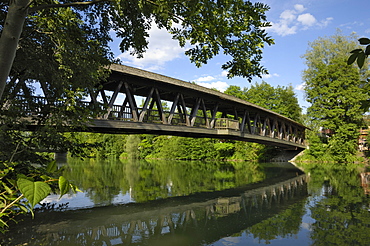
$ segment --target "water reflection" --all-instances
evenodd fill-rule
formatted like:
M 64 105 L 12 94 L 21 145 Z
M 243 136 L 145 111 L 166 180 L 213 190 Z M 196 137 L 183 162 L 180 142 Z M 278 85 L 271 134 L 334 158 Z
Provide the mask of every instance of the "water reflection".
M 115 198 L 128 194 L 131 201 L 138 202 L 145 202 L 151 200 L 162 199 L 175 196 L 185 196 L 200 192 L 206 192 L 219 191 L 259 182 L 275 177 L 282 177 L 288 172 L 296 173 L 297 171 L 293 166 L 288 163 L 278 165 L 266 164 L 262 164 L 251 162 L 226 162 L 174 161 L 153 161 L 149 162 L 141 160 L 128 160 L 108 162 L 93 160 L 84 161 L 77 159 L 71 159 L 64 172 L 64 176 L 73 181 L 91 200 L 95 205 L 108 205 L 114 203 Z
M 291 205 L 305 198 L 307 194 L 306 175 L 297 175 L 298 170 L 289 164 L 281 167 L 251 163 L 205 163 L 197 162 L 159 163 L 114 163 L 110 165 L 97 162 L 76 162 L 69 163 L 64 175 L 75 181 L 94 202 L 101 204 L 102 202 L 111 203 L 119 193 L 130 192 L 133 200 L 141 202 L 122 205 L 114 205 L 76 210 L 38 214 L 36 220 L 26 221 L 17 230 L 17 238 L 13 238 L 13 243 L 28 243 L 28 245 L 188 245 L 201 245 L 208 244 L 252 226 L 285 210 Z M 300 220 L 296 223 L 289 223 L 290 227 L 300 224 Z M 24 230 L 25 227 L 32 230 Z
M 317 187 L 322 186 L 321 195 L 325 198 L 319 200 L 311 208 L 311 216 L 315 221 L 312 226 L 311 239 L 315 245 L 370 245 L 370 200 L 368 195 L 367 182 L 367 178 L 368 172 L 359 172 L 358 167 L 354 166 L 340 167 L 329 167 L 323 165 L 319 168 L 311 170 L 312 172 L 310 186 Z
M 252 245 L 261 244 L 284 245 L 368 245 L 370 241 L 370 201 L 364 188 L 367 175 L 366 170 L 359 171 L 357 167 L 334 168 L 323 164 L 306 168 L 307 176 L 301 173 L 290 164 L 223 163 L 179 162 L 116 162 L 108 163 L 74 160 L 67 165 L 64 174 L 84 190 L 86 196 L 95 207 L 73 210 L 74 206 L 62 212 L 50 211 L 36 214 L 36 220 L 27 219 L 13 229 L 4 245 L 85 245 L 215 245 Z

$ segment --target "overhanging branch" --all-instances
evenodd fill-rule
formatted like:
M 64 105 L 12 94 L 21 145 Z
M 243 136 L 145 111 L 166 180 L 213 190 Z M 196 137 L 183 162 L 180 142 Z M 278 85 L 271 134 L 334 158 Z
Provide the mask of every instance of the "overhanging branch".
M 102 2 L 112 2 L 112 0 L 91 0 L 93 1 L 77 2 L 68 3 L 60 4 L 44 4 L 30 8 L 29 11 L 29 13 L 35 12 L 41 10 L 53 8 L 64 8 L 76 6 L 82 6 L 93 5 Z

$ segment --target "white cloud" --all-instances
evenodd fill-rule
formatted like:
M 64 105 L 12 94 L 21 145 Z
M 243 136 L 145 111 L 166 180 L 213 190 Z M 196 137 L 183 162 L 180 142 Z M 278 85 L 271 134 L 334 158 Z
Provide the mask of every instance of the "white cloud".
M 303 12 L 303 11 L 307 9 L 302 5 L 300 4 L 295 4 L 297 5 L 294 5 L 295 10 L 299 13 Z
M 268 79 L 272 77 L 279 77 L 279 74 L 275 73 L 271 74 L 264 74 L 262 75 L 262 79 Z
M 195 80 L 195 82 L 204 82 L 211 81 L 215 79 L 213 76 L 204 76 L 206 77 L 201 77 Z
M 329 23 L 330 25 L 330 22 L 334 19 L 331 17 L 329 17 L 324 20 L 320 21 L 319 26 L 324 27 L 326 27 Z
M 293 10 L 286 10 L 282 12 L 280 16 L 281 20 L 281 22 L 285 22 L 289 23 L 295 20 L 296 16 L 296 12 Z
M 214 76 L 208 75 L 204 75 L 192 81 L 199 85 L 208 88 L 213 89 L 217 89 L 218 91 L 223 92 L 229 87 L 229 84 L 223 81 L 225 77 L 227 77 L 228 72 L 224 70 L 219 74 Z
M 299 15 L 297 19 L 302 25 L 307 26 L 311 26 L 315 24 L 317 22 L 315 17 L 312 15 L 308 13 L 304 13 L 306 14 Z
M 172 39 L 172 36 L 164 29 L 158 29 L 154 23 L 152 28 L 149 32 L 150 37 L 149 40 L 149 45 L 147 51 L 143 55 L 145 56 L 142 58 L 138 58 L 131 56 L 128 52 L 120 54 L 118 57 L 125 64 L 130 65 L 144 69 L 151 70 L 158 70 L 162 69 L 165 63 L 173 60 L 180 57 L 184 50 L 179 46 L 177 41 Z
M 300 91 L 304 91 L 305 85 L 305 83 L 301 84 L 300 84 L 295 87 L 295 90 Z
M 228 72 L 224 70 L 223 72 L 222 70 L 221 76 L 223 77 L 227 77 L 228 73 Z M 370 29 L 369 28 L 369 30 L 370 30 Z
M 288 24 L 285 24 L 281 22 L 279 23 L 275 23 L 271 22 L 271 27 L 266 28 L 271 31 L 274 32 L 281 36 L 285 36 L 293 34 L 295 34 L 297 30 L 297 26 L 295 26 L 289 27 Z
M 288 9 L 283 11 L 280 15 L 279 20 L 275 22 L 271 22 L 271 27 L 266 28 L 267 30 L 275 33 L 281 36 L 285 36 L 294 34 L 301 30 L 307 30 L 308 28 L 319 27 L 324 27 L 328 25 L 333 19 L 331 16 L 323 20 L 319 21 L 315 18 L 315 16 L 310 13 L 302 13 L 307 9 L 303 5 L 299 4 L 295 4 L 293 9 Z
M 197 83 L 198 85 L 208 88 L 212 88 L 210 89 L 214 88 L 222 92 L 223 92 L 230 86 L 225 82 L 221 81 L 217 81 L 217 82 L 206 83 L 202 82 L 201 83 Z

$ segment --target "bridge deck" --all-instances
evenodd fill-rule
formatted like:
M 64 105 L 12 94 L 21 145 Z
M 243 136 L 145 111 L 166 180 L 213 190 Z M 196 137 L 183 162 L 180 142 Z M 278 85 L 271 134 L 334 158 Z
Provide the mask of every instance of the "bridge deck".
M 107 81 L 102 81 L 101 97 L 108 106 L 108 113 L 103 118 L 107 120 L 112 119 L 120 120 L 126 122 L 111 122 L 95 121 L 95 128 L 101 131 L 110 131 L 110 125 L 113 132 L 126 129 L 126 132 L 144 132 L 156 134 L 164 134 L 197 137 L 210 137 L 241 140 L 288 147 L 305 148 L 305 126 L 272 111 L 232 96 L 191 83 L 150 72 L 122 65 L 113 64 L 110 68 L 112 72 Z M 125 99 L 121 105 L 115 104 L 118 94 L 124 95 Z M 104 95 L 107 90 L 113 92 L 110 100 Z M 142 105 L 138 108 L 137 97 L 142 98 Z M 165 110 L 163 105 L 168 105 L 169 109 Z M 146 123 L 157 123 L 152 125 Z
M 208 137 L 255 142 L 283 147 L 305 148 L 305 126 L 279 114 L 235 97 L 191 83 L 123 65 L 112 64 L 111 73 L 107 80 L 101 81 L 100 90 L 96 92 L 92 92 L 90 96 L 91 102 L 77 101 L 75 106 L 84 107 L 100 107 L 105 113 L 94 120 L 87 129 L 96 132 L 117 133 L 152 134 L 173 135 L 195 137 Z M 48 117 L 52 110 L 64 106 L 60 104 L 71 102 L 53 101 L 44 97 L 33 97 L 26 100 L 18 99 L 9 104 L 18 103 L 13 110 L 22 110 L 22 112 L 28 112 L 28 116 L 43 118 Z M 30 129 L 36 127 L 31 124 Z
M 289 142 L 283 139 L 273 138 L 242 132 L 232 129 L 220 129 L 214 128 L 194 127 L 169 125 L 137 122 L 95 119 L 92 124 L 90 124 L 88 129 L 94 132 L 120 134 L 118 133 L 133 134 L 143 134 L 166 135 L 200 138 L 207 137 L 207 138 L 228 139 L 272 145 L 284 148 L 289 148 L 293 147 L 298 148 L 305 148 L 301 143 Z

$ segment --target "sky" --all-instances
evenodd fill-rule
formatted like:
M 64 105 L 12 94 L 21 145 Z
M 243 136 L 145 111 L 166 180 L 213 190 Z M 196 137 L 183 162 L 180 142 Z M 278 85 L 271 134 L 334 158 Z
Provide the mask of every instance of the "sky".
M 201 68 L 197 68 L 184 53 L 185 49 L 180 48 L 177 42 L 164 30 L 153 28 L 150 31 L 149 48 L 142 59 L 135 58 L 126 53 L 121 53 L 118 48 L 118 41 L 113 42 L 111 47 L 116 57 L 120 59 L 122 64 L 135 67 L 185 81 L 192 81 L 209 88 L 215 88 L 223 92 L 229 85 L 234 85 L 248 88 L 255 83 L 259 83 L 263 80 L 273 86 L 292 86 L 297 96 L 298 101 L 304 112 L 309 105 L 306 101 L 303 89 L 304 85 L 301 76 L 303 70 L 307 68 L 302 57 L 309 47 L 309 43 L 320 37 L 328 37 L 335 34 L 338 28 L 342 31 L 343 35 L 349 35 L 355 32 L 359 37 L 370 37 L 370 17 L 369 13 L 370 5 L 370 0 L 259 0 L 270 6 L 270 10 L 266 13 L 267 19 L 273 25 L 266 31 L 275 40 L 275 44 L 271 46 L 266 45 L 263 51 L 263 58 L 261 64 L 269 71 L 269 75 L 264 75 L 262 79 L 255 77 L 251 84 L 244 78 L 238 77 L 227 79 L 227 72 L 221 69 L 221 65 L 229 58 L 223 55 L 214 58 Z

